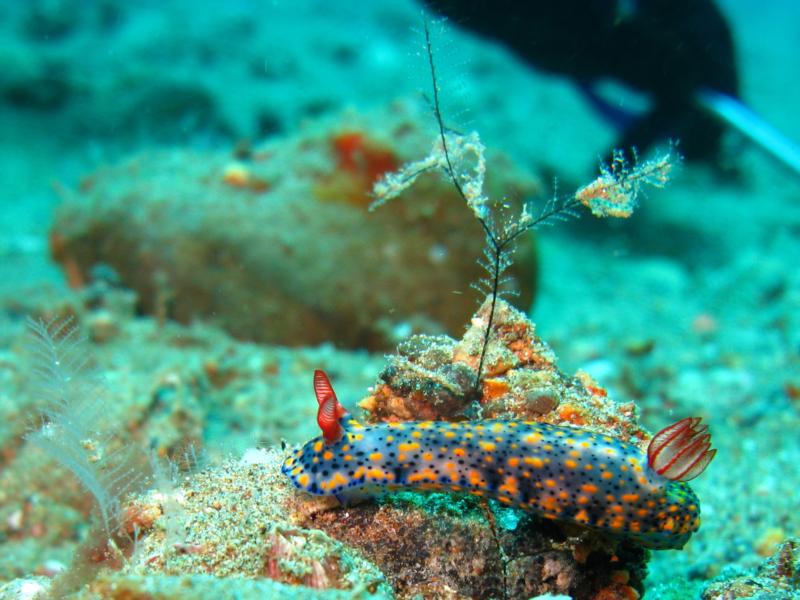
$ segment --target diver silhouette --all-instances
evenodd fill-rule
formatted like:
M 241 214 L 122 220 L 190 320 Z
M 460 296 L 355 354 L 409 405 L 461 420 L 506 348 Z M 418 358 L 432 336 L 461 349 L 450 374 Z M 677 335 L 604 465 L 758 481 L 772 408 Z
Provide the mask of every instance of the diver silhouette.
M 656 143 L 668 140 L 679 140 L 681 154 L 688 159 L 716 163 L 720 153 L 722 134 L 727 125 L 735 128 L 795 171 L 800 173 L 800 150 L 765 123 L 739 100 L 739 79 L 732 34 L 724 17 L 712 0 L 563 0 L 532 2 L 513 0 L 423 0 L 428 8 L 451 19 L 455 25 L 504 44 L 520 58 L 538 69 L 570 77 L 594 107 L 617 126 L 621 133 L 614 147 L 627 149 L 634 147 L 643 152 Z M 615 80 L 649 96 L 650 106 L 644 113 L 635 114 L 621 110 L 598 93 L 596 85 L 605 79 Z

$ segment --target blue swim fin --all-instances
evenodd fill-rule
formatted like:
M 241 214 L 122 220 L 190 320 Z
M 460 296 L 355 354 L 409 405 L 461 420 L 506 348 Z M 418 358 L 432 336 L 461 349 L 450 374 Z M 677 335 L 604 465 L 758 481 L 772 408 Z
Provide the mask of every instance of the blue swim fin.
M 728 125 L 735 129 L 800 177 L 800 147 L 736 98 L 714 90 L 706 89 L 697 93 L 697 102 L 709 112 Z

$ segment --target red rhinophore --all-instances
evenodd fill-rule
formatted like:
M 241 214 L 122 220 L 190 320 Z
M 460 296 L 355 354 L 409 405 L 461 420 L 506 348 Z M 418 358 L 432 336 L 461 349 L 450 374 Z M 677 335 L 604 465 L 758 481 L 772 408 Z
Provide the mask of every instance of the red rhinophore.
M 340 423 L 340 419 L 348 413 L 339 402 L 326 374 L 320 370 L 315 370 L 314 377 L 314 389 L 319 404 L 317 419 L 318 424 L 323 434 L 324 440 L 328 443 L 333 443 L 339 440 L 343 433 L 343 428 Z
M 716 454 L 716 450 L 710 449 L 710 435 L 707 431 L 707 425 L 700 425 L 701 418 L 694 417 L 683 419 L 663 429 L 654 436 L 649 445 L 647 451 L 649 467 L 659 474 L 671 480 L 678 481 L 689 481 L 702 473 Z
M 330 397 L 337 398 L 328 377 L 324 371 L 315 369 L 313 382 L 315 394 L 319 404 L 321 405 Z

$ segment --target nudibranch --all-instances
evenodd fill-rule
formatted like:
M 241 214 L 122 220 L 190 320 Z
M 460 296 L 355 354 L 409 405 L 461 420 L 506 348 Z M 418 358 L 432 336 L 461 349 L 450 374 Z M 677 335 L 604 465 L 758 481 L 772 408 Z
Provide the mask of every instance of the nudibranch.
M 656 433 L 645 452 L 635 445 L 590 430 L 526 421 L 502 420 L 384 423 L 366 426 L 353 420 L 338 401 L 325 372 L 315 371 L 314 387 L 319 405 L 317 419 L 323 435 L 310 441 L 285 459 L 282 469 L 296 487 L 313 495 L 333 495 L 343 501 L 365 491 L 405 489 L 435 490 L 467 493 L 496 500 L 507 505 L 529 510 L 547 519 L 570 522 L 633 540 L 644 546 L 658 549 L 681 548 L 700 525 L 698 498 L 686 482 L 701 474 L 717 451 L 710 449 L 710 434 L 698 418 L 685 418 Z

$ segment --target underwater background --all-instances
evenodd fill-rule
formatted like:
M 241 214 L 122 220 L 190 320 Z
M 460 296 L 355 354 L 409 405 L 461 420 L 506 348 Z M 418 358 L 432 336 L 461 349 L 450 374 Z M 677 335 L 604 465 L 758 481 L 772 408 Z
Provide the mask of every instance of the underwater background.
M 696 2 L 604 2 L 614 19 L 537 19 L 536 10 L 498 1 L 481 16 L 457 13 L 459 2 L 205 1 L 42 0 L 0 4 L 0 557 L 0 598 L 588 598 L 718 599 L 800 597 L 800 178 L 797 146 L 758 137 L 753 120 L 722 125 L 706 93 L 719 73 L 731 71 L 736 84 L 721 91 L 791 140 L 800 140 L 800 6 L 794 1 L 719 0 L 713 4 L 730 34 L 731 54 Z M 643 549 L 640 543 L 461 494 L 392 491 L 343 508 L 329 495 L 305 495 L 279 469 L 291 450 L 320 434 L 312 378 L 317 368 L 327 372 L 343 406 L 365 424 L 512 419 L 581 427 L 645 449 L 653 433 L 687 416 L 703 418 L 718 454 L 691 486 L 699 499 L 703 523 L 682 549 Z M 486 150 L 484 193 L 515 208 L 525 201 L 541 211 L 597 180 L 613 149 L 639 148 L 642 166 L 674 149 L 669 181 L 645 191 L 629 219 L 596 219 L 584 207 L 519 238 L 510 270 L 513 309 L 501 301 L 493 336 L 483 337 L 487 316 L 481 282 L 485 232 L 446 175 L 426 173 L 398 198 L 370 211 L 376 181 L 430 154 L 441 139 L 434 108 L 454 136 L 477 131 Z M 647 9 L 662 16 L 621 37 L 642 36 L 635 50 L 580 54 L 581 40 L 611 44 L 605 24 L 618 34 Z M 488 338 L 490 360 L 477 398 L 469 396 L 479 354 Z M 435 105 L 423 28 L 429 23 L 440 98 Z M 531 39 L 551 30 L 548 50 L 512 43 Z M 668 65 L 687 46 L 694 49 L 678 71 Z M 660 115 L 648 130 L 635 128 L 647 114 Z M 658 91 L 633 91 L 639 79 Z M 662 32 L 667 42 L 644 51 Z

